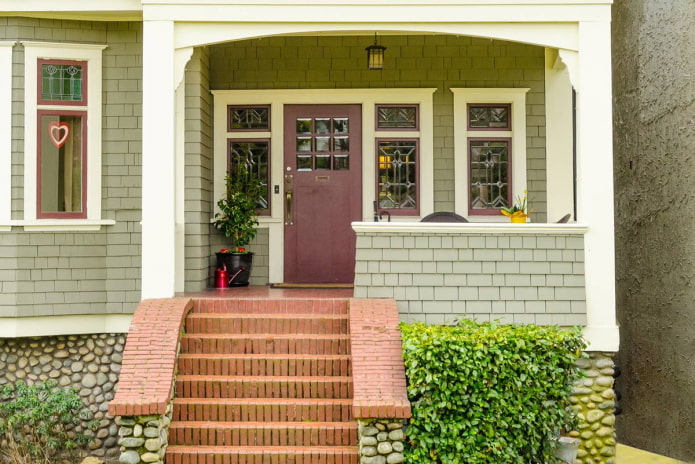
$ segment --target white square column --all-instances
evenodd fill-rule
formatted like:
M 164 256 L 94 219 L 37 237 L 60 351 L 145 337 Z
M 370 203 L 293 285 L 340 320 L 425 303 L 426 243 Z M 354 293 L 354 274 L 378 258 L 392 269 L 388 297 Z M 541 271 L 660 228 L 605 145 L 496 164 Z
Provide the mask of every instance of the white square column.
M 143 25 L 143 98 L 142 161 L 142 298 L 171 298 L 175 293 L 176 273 L 175 207 L 175 118 L 174 57 L 174 23 L 170 21 L 153 21 L 145 20 Z
M 619 335 L 616 323 L 613 168 L 611 50 L 610 21 L 600 22 L 582 22 L 579 26 L 578 81 L 577 102 L 577 221 L 589 226 L 585 238 L 585 264 L 587 323 L 584 333 L 591 351 L 618 351 Z

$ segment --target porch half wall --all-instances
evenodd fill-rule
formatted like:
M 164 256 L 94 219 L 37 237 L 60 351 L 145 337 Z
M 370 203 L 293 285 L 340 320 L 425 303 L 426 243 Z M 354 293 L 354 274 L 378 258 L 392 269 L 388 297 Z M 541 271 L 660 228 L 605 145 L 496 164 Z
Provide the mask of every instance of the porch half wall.
M 395 298 L 403 321 L 421 321 L 434 324 L 448 324 L 464 318 L 505 323 L 533 323 L 545 325 L 575 326 L 587 324 L 584 269 L 584 228 L 579 226 L 560 227 L 544 224 L 516 229 L 514 225 L 497 225 L 494 231 L 485 232 L 481 226 L 471 224 L 436 226 L 421 224 L 400 225 L 360 223 L 353 225 L 357 233 L 356 270 L 354 294 L 355 298 Z

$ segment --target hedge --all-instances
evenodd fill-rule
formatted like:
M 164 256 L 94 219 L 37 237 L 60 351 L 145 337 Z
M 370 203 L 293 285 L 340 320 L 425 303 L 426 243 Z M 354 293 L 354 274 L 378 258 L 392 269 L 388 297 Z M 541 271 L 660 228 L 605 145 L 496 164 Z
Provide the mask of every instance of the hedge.
M 570 407 L 569 398 L 572 386 L 581 374 L 575 364 L 585 347 L 579 328 L 569 330 L 531 325 L 506 325 L 463 321 L 455 326 L 434 326 L 421 323 L 401 325 L 409 397 L 414 411 L 407 431 L 408 443 L 406 458 L 408 463 L 485 464 L 517 463 L 521 464 L 557 462 L 553 456 L 554 438 L 562 430 L 571 430 L 576 422 L 575 413 Z

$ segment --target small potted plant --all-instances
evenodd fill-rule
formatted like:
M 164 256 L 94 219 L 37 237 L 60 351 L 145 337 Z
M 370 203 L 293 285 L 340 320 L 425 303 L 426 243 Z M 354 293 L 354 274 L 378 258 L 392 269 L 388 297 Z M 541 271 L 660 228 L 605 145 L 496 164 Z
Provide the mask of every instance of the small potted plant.
M 234 173 L 225 176 L 226 188 L 225 196 L 216 203 L 220 211 L 215 215 L 214 227 L 220 229 L 225 236 L 232 239 L 232 248 L 224 248 L 216 253 L 218 271 L 223 269 L 228 275 L 228 286 L 247 286 L 252 267 L 253 253 L 244 248 L 256 237 L 258 221 L 258 201 L 262 192 L 261 182 L 257 176 L 251 173 L 242 165 L 238 165 Z M 216 286 L 221 287 L 216 281 Z
M 514 203 L 511 207 L 505 207 L 500 210 L 500 213 L 510 218 L 512 223 L 526 223 L 528 217 L 534 210 L 527 210 L 527 196 L 528 191 L 524 189 L 524 196 L 516 196 Z

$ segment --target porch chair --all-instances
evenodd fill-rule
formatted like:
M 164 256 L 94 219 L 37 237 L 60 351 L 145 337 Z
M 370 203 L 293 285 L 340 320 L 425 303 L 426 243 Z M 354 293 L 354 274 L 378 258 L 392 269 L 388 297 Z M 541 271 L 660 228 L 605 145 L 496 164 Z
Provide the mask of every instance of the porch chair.
M 567 223 L 571 217 L 571 215 L 572 214 L 568 213 L 557 221 L 557 223 Z
M 457 214 L 453 212 L 442 211 L 432 213 L 422 218 L 420 222 L 428 222 L 451 223 L 468 223 L 469 221 L 464 217 Z

